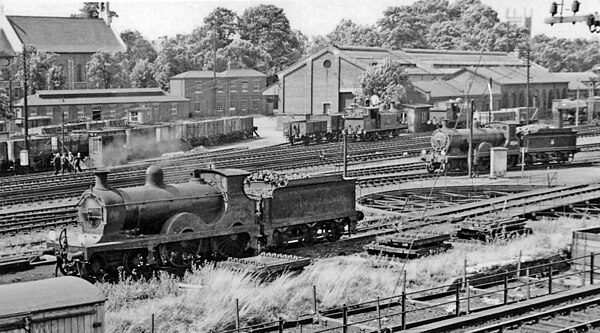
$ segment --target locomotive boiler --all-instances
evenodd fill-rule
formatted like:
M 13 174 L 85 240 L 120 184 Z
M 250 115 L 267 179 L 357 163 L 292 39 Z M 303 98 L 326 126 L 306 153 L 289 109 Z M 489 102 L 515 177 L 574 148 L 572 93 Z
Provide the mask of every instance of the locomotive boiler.
M 189 182 L 177 184 L 164 184 L 162 168 L 152 165 L 146 170 L 146 185 L 116 189 L 109 186 L 107 171 L 96 172 L 94 187 L 83 193 L 78 204 L 78 221 L 80 225 L 78 232 L 61 231 L 58 238 L 53 230 L 47 243 L 57 257 L 57 267 L 64 275 L 78 275 L 92 280 L 116 273 L 119 267 L 131 274 L 138 274 L 140 270 L 152 269 L 185 268 L 200 259 L 245 256 L 266 247 L 280 246 L 292 241 L 311 242 L 317 239 L 336 240 L 345 232 L 353 232 L 359 214 L 355 209 L 354 180 L 347 180 L 339 176 L 318 177 L 299 180 L 290 180 L 285 187 L 272 189 L 269 196 L 248 196 L 247 192 L 249 172 L 235 169 L 195 169 Z
M 515 166 L 523 157 L 526 164 L 530 165 L 539 162 L 545 163 L 556 162 L 561 163 L 571 160 L 577 151 L 576 143 L 577 133 L 569 129 L 562 129 L 544 128 L 539 126 L 531 127 L 518 127 L 518 122 L 498 122 L 488 124 L 482 128 L 477 125 L 474 126 L 471 144 L 474 164 L 480 167 L 487 168 L 490 162 L 490 152 L 492 148 L 499 147 L 507 148 L 507 155 L 508 165 Z M 463 172 L 468 172 L 469 139 L 470 133 L 468 129 L 457 129 L 444 126 L 433 132 L 431 139 L 431 150 L 429 154 L 423 150 L 421 159 L 426 163 L 426 167 L 429 172 L 433 172 L 438 169 L 450 171 L 459 169 Z

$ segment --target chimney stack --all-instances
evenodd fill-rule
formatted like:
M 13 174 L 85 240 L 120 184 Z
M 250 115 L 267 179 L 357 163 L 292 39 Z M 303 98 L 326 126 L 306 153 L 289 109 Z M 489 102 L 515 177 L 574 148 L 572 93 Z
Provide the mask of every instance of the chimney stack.
M 95 184 L 94 188 L 100 190 L 109 190 L 108 177 L 109 171 L 100 170 L 95 172 Z

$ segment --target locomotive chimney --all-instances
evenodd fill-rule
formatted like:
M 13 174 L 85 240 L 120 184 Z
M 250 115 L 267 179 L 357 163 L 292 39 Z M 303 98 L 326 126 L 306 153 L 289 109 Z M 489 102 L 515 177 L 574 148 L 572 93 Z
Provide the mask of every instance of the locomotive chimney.
M 110 189 L 108 183 L 108 177 L 109 171 L 100 170 L 95 172 L 95 184 L 94 188 L 100 190 L 108 190 Z
M 146 186 L 163 187 L 165 186 L 163 178 L 163 171 L 159 166 L 153 165 L 147 169 L 146 174 Z

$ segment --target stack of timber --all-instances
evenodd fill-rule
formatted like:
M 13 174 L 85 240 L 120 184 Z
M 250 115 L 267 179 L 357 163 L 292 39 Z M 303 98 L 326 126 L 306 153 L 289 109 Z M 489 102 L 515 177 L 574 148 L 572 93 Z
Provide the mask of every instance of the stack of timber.
M 237 271 L 244 272 L 261 276 L 279 273 L 287 271 L 298 270 L 310 264 L 311 260 L 307 258 L 290 255 L 264 252 L 256 256 L 244 258 L 230 258 L 217 264 L 218 267 L 226 268 Z
M 459 229 L 456 235 L 460 238 L 467 239 L 476 239 L 484 241 L 491 241 L 498 238 L 510 238 L 519 235 L 528 234 L 532 234 L 532 229 L 526 225 L 526 218 L 493 218 L 488 217 L 484 218 L 469 219 L 464 221 L 459 224 Z
M 377 237 L 374 242 L 365 246 L 365 250 L 370 254 L 383 254 L 393 256 L 399 256 L 407 258 L 415 258 L 440 253 L 452 248 L 451 244 L 446 242 L 450 240 L 450 234 L 436 233 L 401 233 Z

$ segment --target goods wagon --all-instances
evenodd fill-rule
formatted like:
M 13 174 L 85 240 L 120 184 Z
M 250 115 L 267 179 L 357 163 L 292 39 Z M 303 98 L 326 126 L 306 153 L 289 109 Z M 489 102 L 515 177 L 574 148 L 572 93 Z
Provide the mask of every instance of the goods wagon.
M 101 333 L 105 331 L 105 297 L 100 290 L 87 281 L 73 277 L 60 277 L 28 282 L 0 285 L 0 332 L 20 333 L 37 332 L 84 333 Z
M 146 172 L 146 182 L 144 186 L 113 188 L 108 184 L 108 172 L 96 171 L 96 182 L 93 188 L 84 192 L 78 204 L 79 232 L 67 234 L 66 229 L 50 232 L 48 245 L 57 257 L 57 267 L 64 275 L 75 275 L 94 280 L 114 276 L 120 266 L 129 274 L 144 274 L 158 269 L 184 268 L 199 260 L 217 257 L 235 257 L 251 254 L 259 249 L 273 247 L 292 242 L 312 242 L 316 240 L 337 240 L 345 232 L 352 233 L 361 214 L 355 210 L 355 180 L 345 180 L 340 176 L 318 177 L 285 182 L 275 187 L 271 184 L 249 182 L 247 171 L 234 169 L 203 169 L 194 171 L 189 182 L 169 185 L 164 183 L 162 168 L 152 165 Z M 272 191 L 256 195 L 261 186 Z

